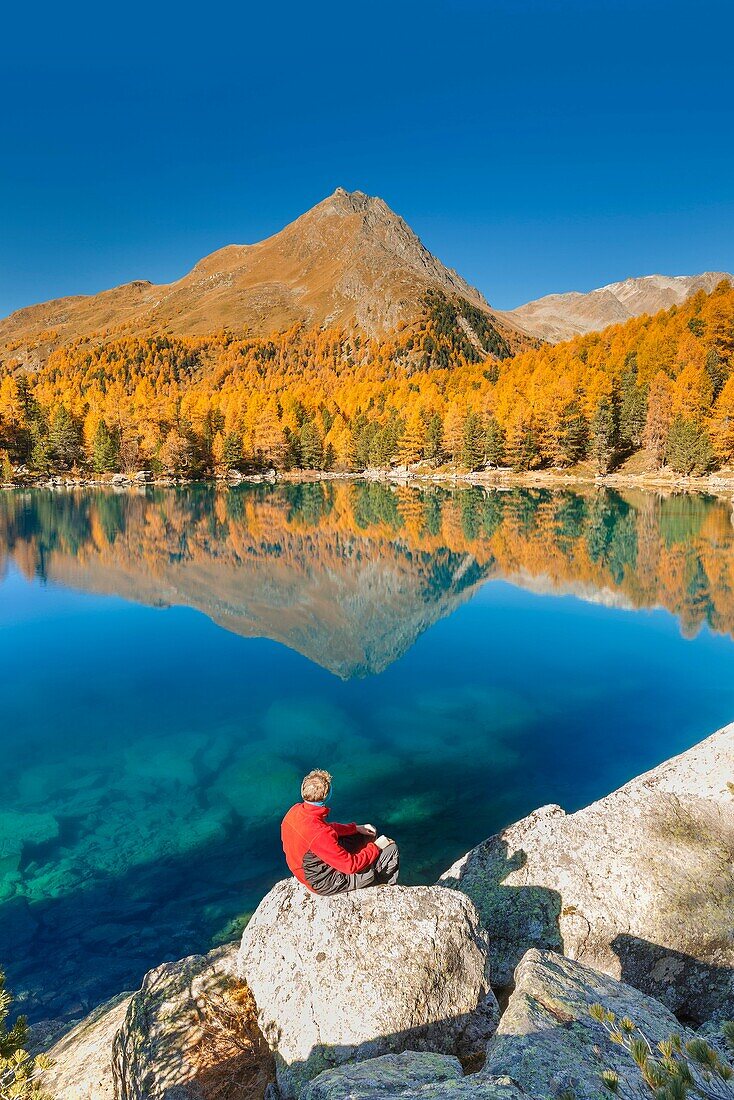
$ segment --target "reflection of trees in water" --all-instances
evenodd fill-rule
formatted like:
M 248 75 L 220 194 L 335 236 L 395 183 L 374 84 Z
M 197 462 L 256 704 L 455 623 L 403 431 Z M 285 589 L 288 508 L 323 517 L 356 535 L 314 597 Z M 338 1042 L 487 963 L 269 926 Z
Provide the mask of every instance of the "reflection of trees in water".
M 359 482 L 352 485 L 352 505 L 354 521 L 358 528 L 365 530 L 373 526 L 384 524 L 394 531 L 399 530 L 404 524 L 398 505 L 398 495 L 392 488 L 380 482 Z
M 637 537 L 635 517 L 628 505 L 624 502 L 605 495 L 595 495 L 587 511 L 583 528 L 583 533 L 591 560 L 600 564 L 608 570 L 615 585 L 621 586 L 627 571 L 635 569 L 637 558 Z
M 334 487 L 332 483 L 316 482 L 294 483 L 285 484 L 282 491 L 287 507 L 287 521 L 300 523 L 307 526 L 318 526 L 332 511 L 334 504 Z
M 238 487 L 226 490 L 211 485 L 119 493 L 103 490 L 64 492 L 7 492 L 0 495 L 0 555 L 13 557 L 26 574 L 47 577 L 61 562 L 163 571 L 167 565 L 211 561 L 236 567 L 255 560 L 267 573 L 268 561 L 286 560 L 295 569 L 341 569 L 354 557 L 362 565 L 369 560 L 385 570 L 399 559 L 401 570 L 415 572 L 416 591 L 429 601 L 450 590 L 455 593 L 489 575 L 541 577 L 560 591 L 615 590 L 635 607 L 663 605 L 678 616 L 687 635 L 707 623 L 718 631 L 734 632 L 734 533 L 727 503 L 700 495 L 623 494 L 611 491 L 528 490 L 490 491 L 477 487 L 451 491 L 444 487 L 395 487 L 379 482 L 313 482 Z

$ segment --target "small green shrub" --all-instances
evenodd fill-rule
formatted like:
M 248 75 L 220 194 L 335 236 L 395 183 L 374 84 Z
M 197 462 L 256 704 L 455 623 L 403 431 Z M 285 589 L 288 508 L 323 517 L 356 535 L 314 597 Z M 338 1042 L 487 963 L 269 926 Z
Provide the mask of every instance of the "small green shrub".
M 50 1100 L 42 1088 L 42 1076 L 52 1063 L 44 1056 L 33 1058 L 24 1048 L 28 1032 L 25 1018 L 19 1017 L 10 1029 L 7 1024 L 12 998 L 6 987 L 4 974 L 0 970 L 0 1100 Z
M 679 1035 L 675 1034 L 654 1046 L 630 1018 L 618 1019 L 614 1013 L 597 1004 L 590 1009 L 591 1014 L 604 1028 L 612 1041 L 628 1051 L 644 1084 L 655 1100 L 685 1100 L 689 1097 L 704 1100 L 734 1100 L 734 1070 L 704 1039 L 694 1038 L 684 1043 Z M 628 1081 L 614 1070 L 606 1069 L 601 1074 L 602 1085 L 609 1093 L 623 1097 L 628 1095 Z M 724 1023 L 721 1028 L 728 1046 L 734 1054 L 734 1023 Z

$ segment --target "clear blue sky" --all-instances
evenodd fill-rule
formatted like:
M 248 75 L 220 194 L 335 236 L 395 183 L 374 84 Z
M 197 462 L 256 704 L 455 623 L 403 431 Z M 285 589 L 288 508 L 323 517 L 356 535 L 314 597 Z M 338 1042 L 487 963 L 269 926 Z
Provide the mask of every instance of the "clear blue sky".
M 114 6 L 71 1 L 5 13 L 0 89 L 0 316 L 27 303 L 69 293 L 88 293 L 138 277 L 164 282 L 181 276 L 201 256 L 226 243 L 256 241 L 280 228 L 339 185 L 380 195 L 414 227 L 429 248 L 481 289 L 495 306 L 507 307 L 555 290 L 588 289 L 629 275 L 734 269 L 734 16 L 730 2 L 638 0 L 435 0 L 359 3 L 199 4 L 194 7 L 133 0 Z

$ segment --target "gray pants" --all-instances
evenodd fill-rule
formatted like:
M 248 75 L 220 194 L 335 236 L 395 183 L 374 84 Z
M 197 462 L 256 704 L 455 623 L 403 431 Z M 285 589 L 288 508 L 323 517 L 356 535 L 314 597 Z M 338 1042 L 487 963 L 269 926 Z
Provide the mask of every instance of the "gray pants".
M 397 844 L 393 842 L 381 851 L 380 855 L 376 862 L 361 872 L 345 875 L 346 883 L 344 887 L 344 892 L 382 885 L 396 885 L 399 875 L 399 852 Z M 339 844 L 350 852 L 356 852 L 362 849 L 370 839 L 362 834 L 355 834 L 340 838 Z

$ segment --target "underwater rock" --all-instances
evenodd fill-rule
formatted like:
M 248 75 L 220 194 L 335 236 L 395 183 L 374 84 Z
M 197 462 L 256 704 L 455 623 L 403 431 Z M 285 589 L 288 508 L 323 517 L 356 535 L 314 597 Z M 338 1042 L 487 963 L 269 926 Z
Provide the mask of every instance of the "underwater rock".
M 444 874 L 439 883 L 466 893 L 474 902 L 491 937 L 492 972 L 495 985 L 509 985 L 514 967 L 529 947 L 553 948 L 620 979 L 663 1001 L 673 1011 L 699 1023 L 714 1014 L 734 1014 L 734 798 L 730 784 L 734 775 L 734 724 L 586 808 L 568 816 L 558 807 L 544 807 L 471 850 Z
M 628 1017 L 639 1027 L 653 1046 L 677 1032 L 685 1041 L 693 1037 L 662 1004 L 625 984 L 552 952 L 532 949 L 526 954 L 515 973 L 515 989 L 487 1050 L 487 1060 L 478 1077 L 508 1075 L 537 1100 L 553 1100 L 568 1089 L 580 1100 L 601 1100 L 611 1094 L 599 1078 L 602 1070 L 608 1068 L 618 1072 L 627 1085 L 619 1093 L 630 1100 L 649 1100 L 650 1092 L 628 1052 L 610 1039 L 603 1026 L 590 1016 L 591 1005 L 600 1004 L 620 1018 Z
M 461 894 L 436 887 L 381 887 L 322 899 L 292 879 L 277 883 L 259 906 L 243 934 L 237 970 L 253 992 L 258 1007 L 260 1027 L 275 1054 L 279 1088 L 285 1097 L 298 1096 L 305 1083 L 326 1069 L 347 1062 L 410 1049 L 451 1054 L 482 1050 L 497 1021 L 498 1007 L 489 987 L 488 944 L 472 903 Z
M 303 777 L 301 772 L 291 764 L 271 754 L 264 752 L 236 761 L 223 769 L 208 791 L 212 803 L 226 806 L 240 816 L 251 821 L 262 820 L 268 821 L 282 804 L 284 790 L 291 790 L 293 799 L 297 799 Z
M 24 848 L 28 845 L 40 844 L 58 837 L 59 828 L 57 820 L 50 813 L 27 813 L 10 810 L 0 811 L 0 876 L 17 872 L 20 865 Z
M 126 749 L 124 757 L 124 769 L 131 779 L 130 786 L 136 789 L 142 784 L 154 789 L 173 786 L 192 789 L 197 783 L 197 756 L 206 748 L 207 740 L 203 734 L 181 733 L 173 737 L 147 737 L 138 739 Z

